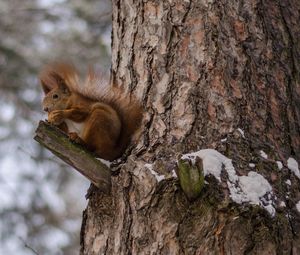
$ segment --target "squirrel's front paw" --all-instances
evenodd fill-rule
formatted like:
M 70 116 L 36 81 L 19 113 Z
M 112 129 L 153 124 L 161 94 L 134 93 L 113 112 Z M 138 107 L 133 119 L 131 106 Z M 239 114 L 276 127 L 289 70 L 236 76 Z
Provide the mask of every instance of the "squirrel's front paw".
M 64 116 L 63 111 L 59 110 L 55 110 L 57 111 L 53 111 L 49 113 L 48 118 L 48 122 L 54 125 L 60 125 L 64 120 Z
M 70 139 L 71 140 L 77 143 L 82 144 L 83 143 L 81 138 L 80 138 L 76 132 L 71 132 L 68 134 Z

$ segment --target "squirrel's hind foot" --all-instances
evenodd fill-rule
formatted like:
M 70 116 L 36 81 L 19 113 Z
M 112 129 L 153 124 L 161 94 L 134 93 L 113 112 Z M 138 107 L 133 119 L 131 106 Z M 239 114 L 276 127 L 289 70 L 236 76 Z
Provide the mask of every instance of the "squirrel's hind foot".
M 68 132 L 69 139 L 74 142 L 84 145 L 85 144 L 83 140 L 80 138 L 76 132 L 70 132 L 69 134 Z

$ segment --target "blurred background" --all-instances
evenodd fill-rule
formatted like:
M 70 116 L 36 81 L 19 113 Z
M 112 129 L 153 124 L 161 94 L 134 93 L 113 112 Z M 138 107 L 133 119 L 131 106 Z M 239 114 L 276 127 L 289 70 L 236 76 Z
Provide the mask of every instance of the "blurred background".
M 39 120 L 47 118 L 41 108 L 42 94 L 37 77 L 39 70 L 46 64 L 54 60 L 71 60 L 83 73 L 89 65 L 93 65 L 98 69 L 108 73 L 110 66 L 111 10 L 110 0 L 28 0 L 24 1 L 16 0 L 0 0 L 0 254 L 26 255 L 31 254 L 79 254 L 79 237 L 81 224 L 82 212 L 86 205 L 85 194 L 89 184 L 84 178 L 57 158 L 41 147 L 32 139 Z

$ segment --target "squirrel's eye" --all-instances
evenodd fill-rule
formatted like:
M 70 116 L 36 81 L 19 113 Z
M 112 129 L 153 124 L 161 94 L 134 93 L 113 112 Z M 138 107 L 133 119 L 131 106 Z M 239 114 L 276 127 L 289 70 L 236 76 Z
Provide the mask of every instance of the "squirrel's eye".
M 57 99 L 58 97 L 57 93 L 56 95 L 55 93 L 52 97 L 54 98 L 52 99 Z

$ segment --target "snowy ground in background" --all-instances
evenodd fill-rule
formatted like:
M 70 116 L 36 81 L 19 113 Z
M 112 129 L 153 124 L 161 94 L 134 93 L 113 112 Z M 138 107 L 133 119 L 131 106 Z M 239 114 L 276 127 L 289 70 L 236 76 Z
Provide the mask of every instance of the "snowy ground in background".
M 37 241 L 42 243 L 55 254 L 60 254 L 61 248 L 67 245 L 70 241 L 69 233 L 79 233 L 81 221 L 82 212 L 86 205 L 85 194 L 89 184 L 84 178 L 72 169 L 68 169 L 60 170 L 58 162 L 47 160 L 40 162 L 37 161 L 37 143 L 33 140 L 34 128 L 30 121 L 20 119 L 20 130 L 18 130 L 22 137 L 16 139 L 13 137 L 6 141 L 0 142 L 0 214 L 3 215 L 0 222 L 0 254 L 14 254 L 21 255 L 33 254 L 29 249 L 24 248 L 24 242 L 29 245 L 27 237 L 32 227 L 30 224 L 40 225 L 42 230 L 39 233 Z M 34 207 L 39 207 L 39 203 L 41 208 L 48 207 L 53 215 L 61 219 L 61 227 L 54 227 L 47 223 L 46 215 L 34 212 Z M 16 118 L 16 114 L 13 105 L 1 105 L 2 111 L 0 115 L 1 122 L 9 122 L 12 118 Z M 69 171 L 70 177 L 62 189 L 58 183 L 59 179 L 60 171 Z M 9 134 L 9 126 L 1 126 L 0 131 L 0 139 Z M 13 224 L 12 230 L 14 235 L 6 237 L 10 220 Z M 26 214 L 33 214 L 30 223 L 25 216 Z M 46 158 L 54 159 L 55 157 L 48 152 Z M 72 215 L 68 214 L 72 211 Z

